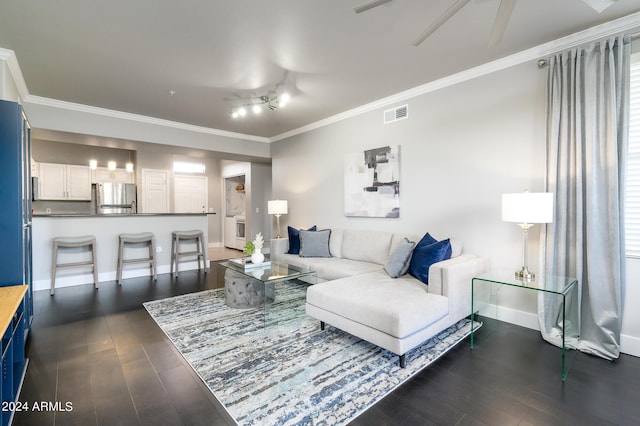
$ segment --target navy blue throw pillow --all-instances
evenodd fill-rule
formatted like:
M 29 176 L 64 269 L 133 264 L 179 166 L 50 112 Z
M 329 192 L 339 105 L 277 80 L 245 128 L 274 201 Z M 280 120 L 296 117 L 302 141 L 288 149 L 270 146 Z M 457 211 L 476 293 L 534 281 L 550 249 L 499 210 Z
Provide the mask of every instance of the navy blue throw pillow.
M 428 279 L 429 269 L 432 264 L 451 258 L 452 251 L 451 247 L 450 240 L 446 239 L 439 242 L 432 237 L 427 233 L 420 241 L 413 251 L 409 269 L 409 273 L 423 283 L 428 284 Z
M 299 254 L 300 250 L 300 236 L 299 229 L 294 228 L 290 226 L 288 226 L 289 247 L 288 254 Z M 317 227 L 315 225 L 308 229 L 308 231 L 316 231 Z

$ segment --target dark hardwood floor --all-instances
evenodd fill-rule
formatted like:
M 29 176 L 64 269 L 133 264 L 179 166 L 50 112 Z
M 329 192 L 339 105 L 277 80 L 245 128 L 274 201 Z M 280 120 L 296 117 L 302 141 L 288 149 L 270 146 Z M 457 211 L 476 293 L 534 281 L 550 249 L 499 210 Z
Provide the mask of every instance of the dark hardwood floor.
M 127 279 L 120 288 L 113 282 L 101 282 L 99 291 L 88 285 L 57 289 L 54 298 L 46 291 L 36 292 L 34 300 L 35 317 L 27 348 L 30 361 L 20 399 L 30 410 L 15 414 L 14 425 L 223 425 L 234 424 L 142 307 L 143 302 L 218 287 L 217 272 L 213 270 L 207 275 L 194 271 L 182 272 L 176 281 L 169 275 L 160 275 L 156 284 L 148 278 Z M 542 341 L 538 332 L 509 324 L 492 322 L 496 330 L 489 335 L 489 326 L 480 330 L 480 341 L 471 352 L 468 339 L 357 418 L 353 425 L 640 425 L 640 359 L 624 355 L 613 363 L 577 352 L 566 383 L 560 379 L 560 350 Z M 47 406 L 59 402 L 58 407 Z

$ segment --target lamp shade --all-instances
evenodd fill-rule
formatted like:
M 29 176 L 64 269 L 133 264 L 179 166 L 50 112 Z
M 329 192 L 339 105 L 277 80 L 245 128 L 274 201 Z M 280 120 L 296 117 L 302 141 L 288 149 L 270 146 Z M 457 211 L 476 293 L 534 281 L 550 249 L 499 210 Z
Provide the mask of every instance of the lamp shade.
M 538 193 L 522 192 L 524 193 L 502 194 L 502 220 L 506 222 L 525 223 L 533 224 L 538 223 L 551 223 L 553 220 L 553 193 Z
M 277 215 L 283 214 L 287 214 L 288 212 L 288 205 L 286 200 L 272 200 L 268 201 L 268 214 L 273 214 L 271 215 L 279 214 Z

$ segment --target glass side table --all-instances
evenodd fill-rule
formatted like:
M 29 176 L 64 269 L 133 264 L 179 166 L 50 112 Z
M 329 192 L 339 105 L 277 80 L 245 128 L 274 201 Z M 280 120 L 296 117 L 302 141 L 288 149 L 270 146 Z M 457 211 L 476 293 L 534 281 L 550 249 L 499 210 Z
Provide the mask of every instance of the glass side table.
M 471 299 L 471 328 L 470 345 L 472 350 L 474 346 L 474 316 L 478 314 L 490 317 L 497 318 L 497 307 L 494 299 L 500 287 L 506 286 L 545 293 L 548 297 L 561 298 L 557 301 L 561 306 L 561 318 L 557 318 L 562 324 L 561 336 L 562 344 L 561 350 L 562 356 L 561 373 L 563 382 L 566 378 L 568 371 L 566 363 L 567 339 L 579 337 L 578 322 L 578 284 L 577 278 L 538 274 L 533 281 L 522 280 L 515 277 L 515 270 L 493 270 L 472 278 Z M 493 315 L 489 312 L 492 307 L 496 310 Z

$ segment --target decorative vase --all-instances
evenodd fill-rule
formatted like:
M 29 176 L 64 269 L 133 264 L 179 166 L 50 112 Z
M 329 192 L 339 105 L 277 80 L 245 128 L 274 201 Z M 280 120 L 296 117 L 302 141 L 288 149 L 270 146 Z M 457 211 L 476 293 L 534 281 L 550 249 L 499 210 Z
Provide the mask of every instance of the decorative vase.
M 264 254 L 262 254 L 261 249 L 255 249 L 254 253 L 251 256 L 251 260 L 253 264 L 258 265 L 262 264 L 264 260 Z

